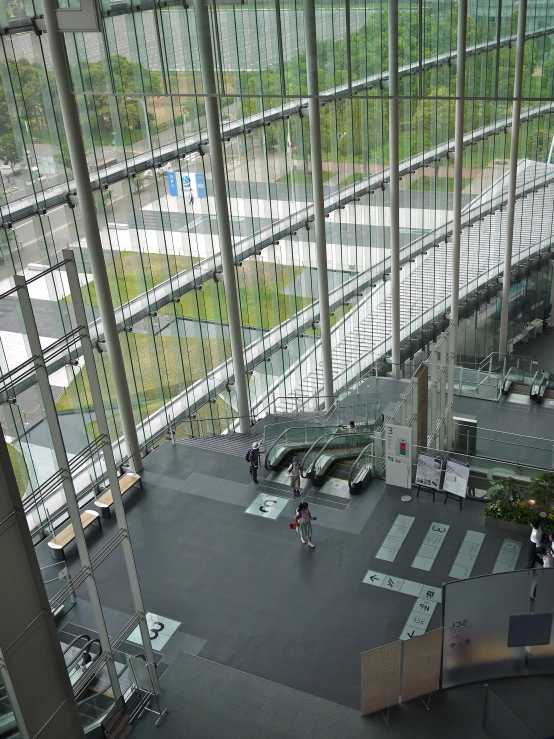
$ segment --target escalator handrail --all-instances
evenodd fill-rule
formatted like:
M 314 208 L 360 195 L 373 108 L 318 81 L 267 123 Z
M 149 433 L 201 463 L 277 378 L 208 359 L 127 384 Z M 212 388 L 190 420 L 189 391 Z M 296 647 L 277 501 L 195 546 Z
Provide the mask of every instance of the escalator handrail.
M 281 438 L 291 430 L 300 429 L 304 430 L 308 429 L 323 428 L 321 429 L 327 428 L 324 426 L 291 426 L 285 429 L 273 443 L 269 449 L 265 451 L 265 455 L 264 464 L 265 469 L 269 471 L 271 468 L 268 461 L 270 454 L 281 439 Z
M 100 650 L 97 654 L 93 654 L 92 657 L 91 662 L 93 662 L 101 656 L 102 650 L 101 644 L 99 638 L 91 640 L 89 640 L 79 651 L 72 659 L 70 663 L 66 666 L 69 674 L 70 669 L 74 666 L 74 664 L 86 651 L 90 656 L 90 650 L 93 644 L 96 643 L 100 646 Z
M 367 445 L 365 446 L 356 459 L 352 465 L 350 472 L 348 481 L 349 489 L 352 487 L 353 473 L 358 463 L 362 457 L 371 446 L 372 449 L 374 445 L 374 441 L 372 441 Z
M 311 469 L 315 470 L 317 463 L 319 459 L 325 451 L 329 443 L 335 438 L 344 436 L 352 441 L 355 441 L 358 434 L 352 434 L 348 433 L 342 434 L 336 433 L 326 442 L 314 461 L 311 466 Z M 364 431 L 358 432 L 360 435 L 365 434 L 374 434 L 373 428 L 371 431 Z
M 530 397 L 533 397 L 532 393 L 535 386 L 537 375 L 543 370 L 537 370 L 534 375 L 531 384 L 529 394 Z M 540 389 L 540 385 L 542 384 L 542 379 L 544 378 L 541 378 L 541 380 L 538 384 L 539 386 L 537 390 L 537 395 L 538 393 L 538 389 Z
M 348 438 L 352 438 L 353 434 L 345 433 L 335 433 L 327 440 L 320 451 L 311 465 L 311 469 L 315 471 L 316 465 L 319 459 L 326 449 L 329 443 L 334 439 L 343 437 Z
M 310 454 L 314 448 L 319 442 L 327 436 L 331 437 L 336 435 L 336 433 L 325 433 L 320 436 L 311 446 L 305 454 L 303 455 L 301 465 L 300 464 L 301 470 L 301 475 L 304 479 L 306 476 L 304 469 L 304 461 Z
M 86 634 L 82 634 L 77 636 L 63 649 L 62 654 L 65 655 L 67 651 L 76 644 L 79 640 L 84 639 L 86 639 L 88 643 L 89 642 L 91 641 L 91 637 Z

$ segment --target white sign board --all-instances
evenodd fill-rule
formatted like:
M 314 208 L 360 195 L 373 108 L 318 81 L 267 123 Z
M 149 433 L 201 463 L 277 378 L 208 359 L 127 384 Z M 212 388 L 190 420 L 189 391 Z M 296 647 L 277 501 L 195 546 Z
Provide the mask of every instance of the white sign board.
M 447 462 L 443 486 L 443 490 L 464 498 L 466 497 L 470 468 L 466 465 L 460 463 L 449 459 Z
M 411 489 L 412 428 L 388 424 L 385 426 L 386 444 L 386 480 L 387 484 Z
M 437 490 L 440 488 L 441 475 L 442 469 L 442 458 L 422 453 L 418 456 L 418 461 L 415 481 L 416 485 L 420 485 Z

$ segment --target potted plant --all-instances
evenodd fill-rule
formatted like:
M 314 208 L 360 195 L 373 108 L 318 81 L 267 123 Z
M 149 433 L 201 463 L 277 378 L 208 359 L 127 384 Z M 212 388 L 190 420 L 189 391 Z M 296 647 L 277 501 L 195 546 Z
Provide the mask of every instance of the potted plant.
M 551 506 L 554 495 L 554 473 L 544 472 L 532 480 L 528 488 L 513 478 L 504 478 L 496 482 L 490 492 L 490 500 L 484 504 L 483 510 L 485 517 L 485 524 L 518 534 L 527 533 L 530 520 L 533 516 L 540 516 L 543 527 L 548 530 L 554 530 L 554 516 Z
M 554 501 L 554 472 L 541 472 L 537 477 L 533 478 L 529 486 L 530 505 L 537 505 L 543 511 L 548 512 L 552 510 L 552 505 Z

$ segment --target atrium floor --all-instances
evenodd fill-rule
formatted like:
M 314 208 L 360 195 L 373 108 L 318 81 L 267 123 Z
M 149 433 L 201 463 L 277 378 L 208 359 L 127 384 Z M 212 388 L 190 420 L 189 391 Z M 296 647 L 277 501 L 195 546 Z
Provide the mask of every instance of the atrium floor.
M 484 528 L 480 503 L 467 500 L 461 512 L 457 503 L 424 495 L 402 504 L 401 491 L 376 480 L 344 509 L 312 505 L 316 550 L 308 550 L 289 527 L 296 506 L 280 483 L 253 484 L 244 458 L 167 442 L 145 459 L 144 489 L 129 492 L 124 499 L 146 610 L 180 625 L 164 646 L 152 642 L 163 655 L 162 669 L 183 651 L 359 711 L 360 689 L 360 652 L 398 639 L 405 629 L 416 598 L 361 582 L 369 569 L 390 579 L 406 579 L 437 589 L 451 577 L 449 573 L 468 529 L 486 534 L 472 575 L 491 573 L 505 537 L 503 532 Z M 110 635 L 116 635 L 133 611 L 121 554 L 118 549 L 95 570 Z M 411 566 L 431 524 L 447 524 L 450 528 L 430 571 Z M 375 557 L 398 514 L 415 518 L 394 563 Z M 275 500 L 285 498 L 282 513 L 274 520 L 244 513 L 261 492 Z M 79 588 L 77 606 L 69 612 L 65 620 L 91 628 L 93 624 L 85 587 Z M 86 530 L 93 552 L 105 544 L 115 531 L 115 519 L 105 520 L 102 530 Z M 49 549 L 44 542 L 38 548 L 41 565 L 50 564 Z M 440 603 L 431 618 L 426 630 L 441 626 Z M 68 567 L 75 569 L 77 560 L 73 544 L 67 551 Z M 518 565 L 524 566 L 524 542 Z

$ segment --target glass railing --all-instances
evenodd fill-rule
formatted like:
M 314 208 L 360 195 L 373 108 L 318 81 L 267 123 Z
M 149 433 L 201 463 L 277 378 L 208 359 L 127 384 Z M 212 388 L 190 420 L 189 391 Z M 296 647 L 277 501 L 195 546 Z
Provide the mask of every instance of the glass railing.
M 357 425 L 375 422 L 381 412 L 381 397 L 379 393 L 366 393 L 360 394 L 349 392 L 340 396 L 334 404 L 332 420 L 336 421 L 337 425 L 347 425 L 352 420 Z
M 10 699 L 8 695 L 7 691 L 0 674 L 0 735 L 3 739 L 6 738 L 15 739 L 16 736 L 20 736 L 17 726 L 14 714 L 12 710 Z
M 41 568 L 41 573 L 49 601 L 52 601 L 61 590 L 66 587 L 69 578 L 67 567 L 65 562 L 58 562 Z M 75 595 L 71 590 L 62 604 L 56 604 L 52 611 L 54 618 L 59 618 L 69 610 L 75 603 Z
M 274 424 L 266 428 L 264 443 L 266 451 L 265 458 L 265 466 L 267 470 L 276 467 L 287 454 L 308 449 L 317 441 L 322 434 L 336 432 L 336 427 L 326 427 L 310 425 L 299 425 L 289 426 L 286 424 Z M 275 436 L 276 432 L 271 426 L 276 426 L 280 428 L 285 427 L 278 436 Z
M 85 732 L 91 731 L 95 726 L 99 726 L 107 714 L 112 708 L 115 702 L 113 695 L 108 692 L 95 692 L 91 690 L 86 693 L 85 697 L 79 700 L 77 705 Z
M 459 396 L 472 397 L 479 397 L 483 399 L 497 400 L 499 396 L 502 383 L 501 375 L 494 371 L 490 372 L 479 368 L 471 369 L 464 366 L 456 366 L 454 372 L 454 394 Z
M 351 494 L 359 493 L 369 476 L 373 476 L 374 470 L 374 439 L 370 443 L 365 446 L 352 465 L 348 481 Z
M 514 384 L 520 384 L 528 386 L 530 389 L 535 380 L 537 373 L 536 371 L 530 371 L 513 366 L 509 369 L 504 378 L 502 392 L 507 395 Z
M 356 433 L 338 433 L 327 439 L 316 458 L 311 465 L 310 469 L 304 467 L 306 474 L 315 479 L 324 475 L 332 462 L 338 459 L 356 458 L 362 450 L 373 440 L 373 431 L 359 432 Z

